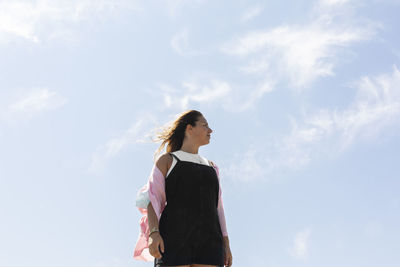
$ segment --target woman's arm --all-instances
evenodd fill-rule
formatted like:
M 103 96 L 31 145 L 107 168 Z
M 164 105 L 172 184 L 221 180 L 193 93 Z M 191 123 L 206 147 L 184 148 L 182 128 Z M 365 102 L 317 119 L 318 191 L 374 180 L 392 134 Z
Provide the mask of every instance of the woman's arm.
M 136 204 L 139 210 L 143 215 L 140 221 L 140 233 L 134 249 L 134 258 L 140 260 L 151 261 L 155 259 L 152 257 L 160 257 L 158 247 L 160 247 L 163 252 L 163 242 L 159 232 L 154 232 L 149 236 L 150 231 L 155 227 L 158 229 L 159 218 L 165 206 L 166 201 L 165 190 L 165 176 L 169 168 L 165 168 L 171 166 L 172 158 L 170 155 L 162 155 L 153 166 L 147 184 L 141 188 L 137 195 Z
M 149 252 L 153 257 L 157 258 L 161 258 L 162 256 L 159 249 L 159 247 L 163 253 L 164 251 L 164 243 L 162 238 L 158 231 L 149 234 L 148 240 L 149 248 Z M 152 229 L 155 227 L 158 229 L 158 219 L 154 210 L 152 206 L 151 201 L 148 206 L 148 220 L 149 228 Z
M 156 214 L 156 213 L 153 207 L 152 202 L 150 202 L 147 207 L 147 213 L 149 229 L 150 229 L 148 240 L 149 246 L 149 251 L 151 255 L 157 258 L 161 258 L 160 250 L 161 248 L 161 252 L 164 252 L 164 243 L 162 238 L 159 232 L 159 216 L 162 214 Z M 160 171 L 163 177 L 161 178 L 165 179 L 167 172 L 171 164 L 172 160 L 171 156 L 167 154 L 163 154 L 156 162 L 156 166 Z M 157 204 L 157 200 L 153 203 Z M 159 212 L 161 213 L 161 209 Z
M 222 233 L 224 238 L 224 242 L 226 240 L 228 241 L 227 244 L 229 245 L 229 239 L 227 238 L 228 234 L 227 230 L 225 217 L 223 204 L 222 197 L 222 193 L 220 180 L 219 173 L 219 169 L 218 167 L 214 162 L 210 161 L 211 166 L 213 166 L 217 174 L 218 181 L 219 185 L 218 202 L 217 210 L 220 224 Z
M 228 246 L 229 248 L 229 240 L 228 236 L 224 236 L 223 239 L 224 239 L 224 243 L 225 247 Z
M 149 189 L 148 194 L 151 204 L 152 202 L 152 207 L 156 215 L 158 220 L 159 220 L 164 207 L 166 202 L 165 187 L 165 178 L 169 167 L 171 166 L 172 158 L 169 154 L 163 154 L 156 162 L 154 168 L 154 174 L 149 180 Z
M 232 264 L 232 254 L 230 248 L 229 239 L 226 227 L 226 222 L 224 212 L 222 197 L 222 192 L 220 184 L 219 169 L 217 165 L 211 161 L 211 165 L 215 168 L 217 174 L 219 185 L 219 193 L 218 208 L 217 206 L 220 224 L 222 233 L 223 233 L 224 251 L 224 265 L 230 267 Z
M 147 213 L 149 228 L 151 231 L 155 226 L 158 230 L 159 223 L 158 219 L 151 203 L 151 201 L 148 205 L 147 209 Z
M 166 153 L 164 154 L 158 158 L 155 164 L 156 166 L 160 171 L 163 177 L 161 178 L 165 179 L 168 170 L 171 165 L 172 161 L 172 157 L 168 154 Z M 153 206 L 151 201 L 150 201 L 147 207 L 149 228 L 150 230 L 154 228 L 155 226 L 158 230 L 159 222 L 159 218 L 156 213 Z

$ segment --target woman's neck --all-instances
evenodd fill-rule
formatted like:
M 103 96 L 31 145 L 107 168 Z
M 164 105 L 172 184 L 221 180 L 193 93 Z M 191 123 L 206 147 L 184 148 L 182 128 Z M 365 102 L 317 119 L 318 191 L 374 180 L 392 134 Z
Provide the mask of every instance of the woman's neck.
M 188 153 L 194 154 L 198 154 L 198 149 L 199 147 L 194 145 L 188 144 L 183 144 L 180 150 Z

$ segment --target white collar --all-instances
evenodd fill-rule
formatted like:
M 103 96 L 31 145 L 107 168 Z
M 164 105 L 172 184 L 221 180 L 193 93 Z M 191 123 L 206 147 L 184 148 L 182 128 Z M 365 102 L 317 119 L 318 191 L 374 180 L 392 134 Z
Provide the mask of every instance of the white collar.
M 193 162 L 202 164 L 210 166 L 207 159 L 202 156 L 201 155 L 192 153 L 186 152 L 182 150 L 178 150 L 178 151 L 173 152 L 180 160 Z

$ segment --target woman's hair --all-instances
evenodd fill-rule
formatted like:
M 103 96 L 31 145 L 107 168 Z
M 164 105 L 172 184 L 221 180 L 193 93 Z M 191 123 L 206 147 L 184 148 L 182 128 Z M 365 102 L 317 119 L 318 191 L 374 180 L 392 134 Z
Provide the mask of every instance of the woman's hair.
M 161 145 L 157 150 L 154 155 L 154 159 L 155 159 L 167 143 L 166 152 L 173 152 L 181 149 L 185 135 L 185 131 L 188 124 L 195 126 L 195 124 L 201 115 L 203 114 L 196 110 L 188 110 L 177 115 L 177 118 L 171 123 L 166 126 L 162 127 L 158 133 L 157 131 L 155 142 L 162 141 Z

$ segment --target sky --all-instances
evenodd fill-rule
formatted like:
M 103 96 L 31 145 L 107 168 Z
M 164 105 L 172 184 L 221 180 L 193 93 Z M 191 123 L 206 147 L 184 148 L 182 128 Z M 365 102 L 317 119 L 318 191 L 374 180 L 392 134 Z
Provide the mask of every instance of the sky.
M 199 154 L 215 162 L 220 169 L 222 194 L 234 266 L 297 267 L 395 267 L 400 266 L 400 164 L 400 33 L 400 0 L 324 0 L 270 1 L 150 0 L 66 0 L 0 1 L 0 267 L 146 267 L 154 264 L 132 259 L 133 251 L 139 232 L 140 213 L 135 206 L 136 193 L 147 181 L 153 165 L 153 155 L 161 143 L 151 142 L 156 129 L 172 121 L 177 114 L 189 109 L 201 110 L 213 131 L 210 143 L 199 148 Z

